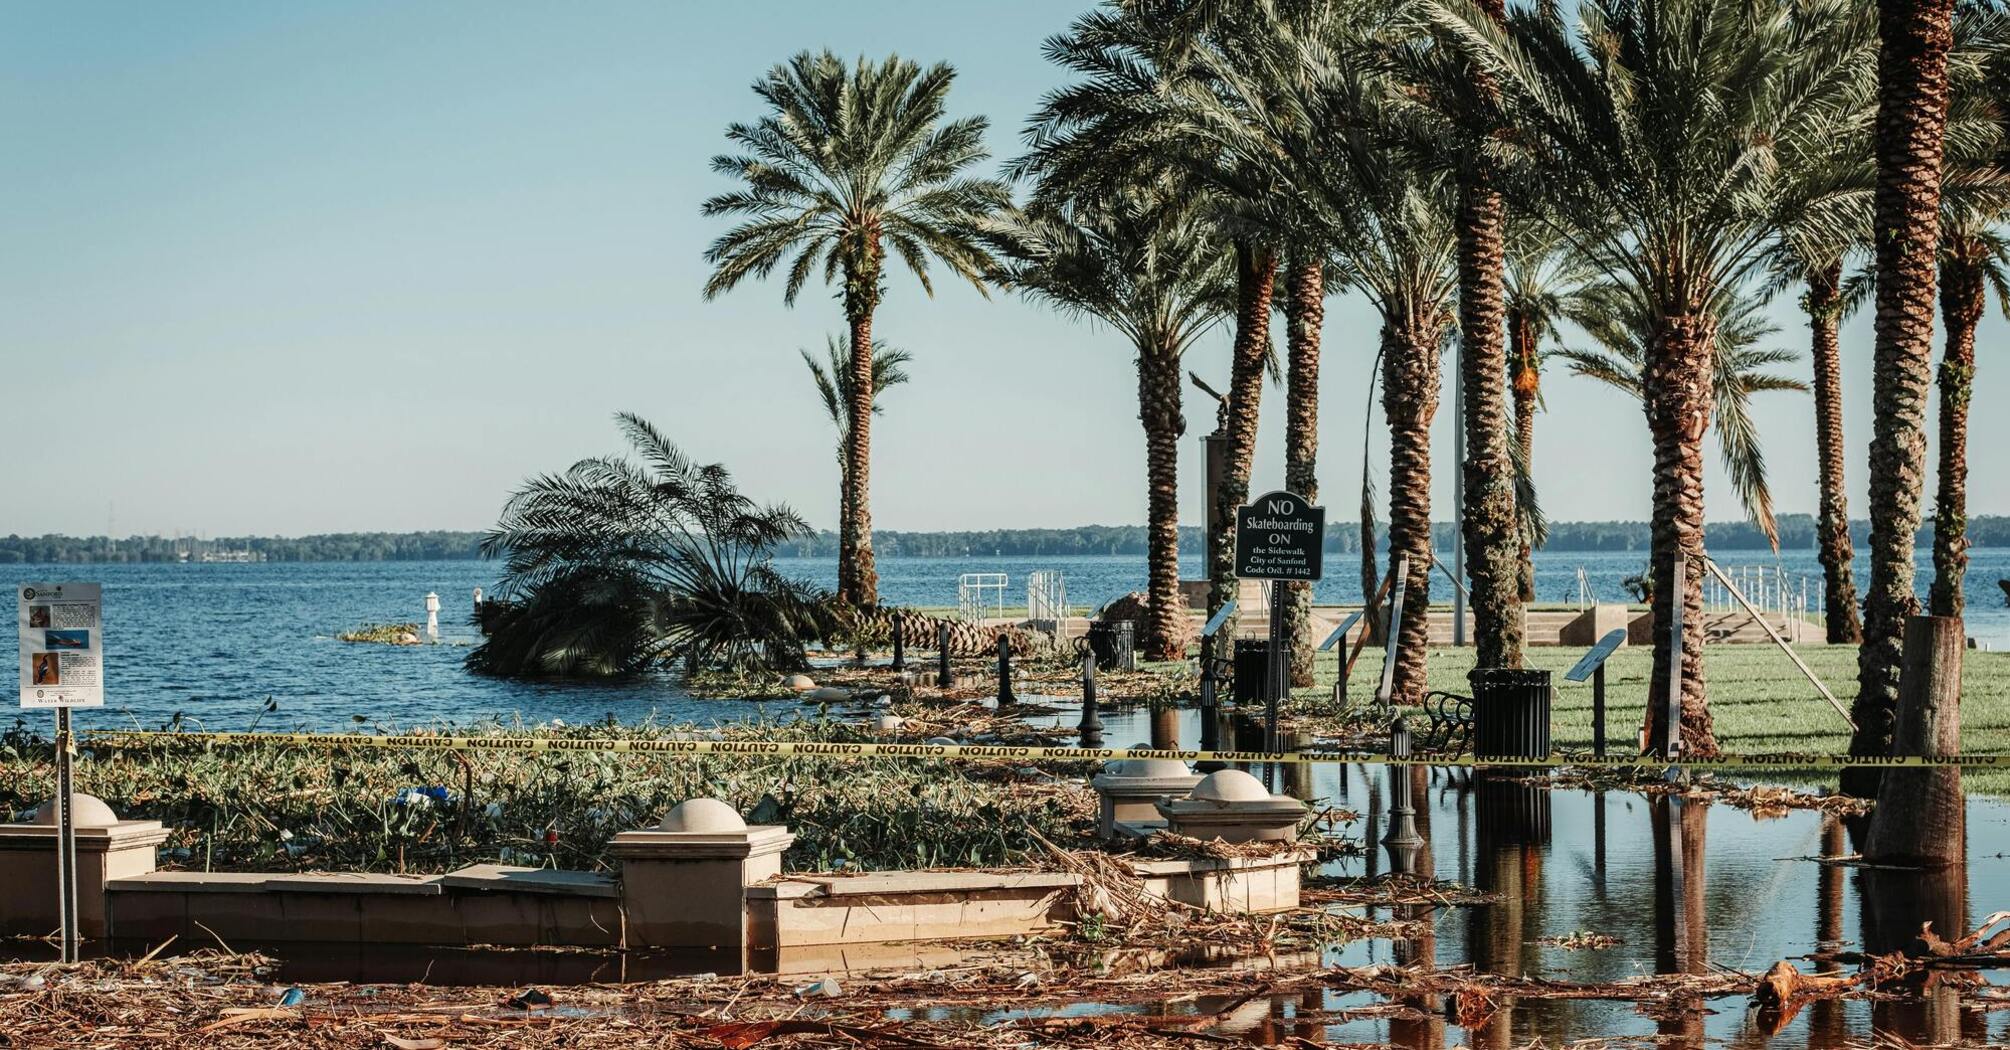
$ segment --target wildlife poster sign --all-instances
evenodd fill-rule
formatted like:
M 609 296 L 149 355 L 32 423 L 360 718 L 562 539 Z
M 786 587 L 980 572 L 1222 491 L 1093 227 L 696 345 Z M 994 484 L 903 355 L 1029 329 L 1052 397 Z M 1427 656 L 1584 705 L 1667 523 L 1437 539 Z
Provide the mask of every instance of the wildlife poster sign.
M 1310 582 L 1321 579 L 1325 514 L 1323 507 L 1312 506 L 1296 495 L 1281 491 L 1264 495 L 1237 511 L 1235 570 L 1237 577 Z
M 18 587 L 20 679 L 20 706 L 24 708 L 98 707 L 104 704 L 101 602 L 101 585 L 93 583 L 29 583 Z

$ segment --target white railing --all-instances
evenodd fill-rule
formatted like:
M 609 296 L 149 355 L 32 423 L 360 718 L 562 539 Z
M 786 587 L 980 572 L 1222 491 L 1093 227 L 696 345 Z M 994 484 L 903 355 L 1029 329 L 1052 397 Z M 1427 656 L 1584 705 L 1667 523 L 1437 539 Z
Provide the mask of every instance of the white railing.
M 1053 621 L 1057 623 L 1067 618 L 1069 611 L 1067 603 L 1065 577 L 1061 572 L 1053 570 L 1041 570 L 1030 573 L 1027 578 L 1027 599 L 1028 619 L 1032 621 Z
M 1791 572 L 1778 565 L 1719 565 L 1722 571 L 1754 607 L 1783 621 L 1797 618 L 1818 620 L 1825 614 L 1823 585 L 1821 579 L 1806 574 Z M 1703 584 L 1706 610 L 1720 612 L 1740 611 L 1741 607 L 1722 581 L 1707 576 Z
M 960 619 L 970 622 L 979 622 L 988 616 L 1003 617 L 1003 601 L 1009 580 L 1005 573 L 966 573 L 960 575 L 958 581 L 958 606 Z

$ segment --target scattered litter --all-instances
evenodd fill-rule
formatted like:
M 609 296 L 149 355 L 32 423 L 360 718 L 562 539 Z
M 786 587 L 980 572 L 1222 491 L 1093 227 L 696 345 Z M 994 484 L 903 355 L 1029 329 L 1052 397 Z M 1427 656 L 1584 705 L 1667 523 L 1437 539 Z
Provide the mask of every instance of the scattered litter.
M 820 997 L 825 998 L 839 998 L 842 994 L 842 988 L 834 978 L 825 978 L 821 980 L 797 987 L 794 991 L 795 995 L 800 998 Z
M 306 994 L 303 990 L 297 987 L 293 987 L 285 990 L 280 996 L 278 1005 L 282 1007 L 296 1007 L 301 1005 L 305 1002 Z
M 547 994 L 536 988 L 529 988 L 506 1001 L 506 1005 L 514 1009 L 529 1011 L 547 1010 L 553 1006 L 554 1000 Z
M 1577 931 L 1566 935 L 1541 937 L 1536 942 L 1544 946 L 1566 950 L 1603 950 L 1618 946 L 1624 943 L 1621 938 L 1592 931 Z

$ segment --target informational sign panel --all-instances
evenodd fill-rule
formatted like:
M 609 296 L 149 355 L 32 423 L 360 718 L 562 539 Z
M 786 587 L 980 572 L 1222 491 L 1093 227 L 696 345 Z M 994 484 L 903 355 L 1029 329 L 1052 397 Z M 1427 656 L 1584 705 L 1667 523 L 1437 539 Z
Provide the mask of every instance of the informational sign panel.
M 103 645 L 101 621 L 101 585 L 93 583 L 30 583 L 18 587 L 19 608 L 20 706 L 27 708 L 97 707 L 103 705 Z
M 1235 569 L 1237 577 L 1311 582 L 1321 579 L 1325 513 L 1323 508 L 1310 505 L 1299 497 L 1288 492 L 1272 492 L 1237 510 Z
M 1610 632 L 1598 641 L 1565 675 L 1567 681 L 1584 681 L 1592 675 L 1628 637 L 1628 631 L 1622 627 Z
M 1325 640 L 1317 647 L 1319 651 L 1330 650 L 1344 639 L 1347 633 L 1355 624 L 1361 620 L 1366 610 L 1364 609 L 1355 612 L 1343 620 Z
M 1236 602 L 1232 600 L 1227 602 L 1206 622 L 1201 633 L 1205 637 L 1211 637 L 1225 624 L 1228 618 L 1236 613 Z

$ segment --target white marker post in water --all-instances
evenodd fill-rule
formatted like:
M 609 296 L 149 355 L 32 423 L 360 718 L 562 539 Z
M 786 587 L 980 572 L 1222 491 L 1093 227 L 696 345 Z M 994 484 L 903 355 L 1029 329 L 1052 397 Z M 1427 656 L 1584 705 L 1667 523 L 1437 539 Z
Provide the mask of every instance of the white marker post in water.
M 63 963 L 78 962 L 79 934 L 75 828 L 73 807 L 75 746 L 71 722 L 71 708 L 103 706 L 103 669 L 101 585 L 93 583 L 33 583 L 18 588 L 20 707 L 56 710 L 56 749 L 57 781 L 55 805 L 58 826 L 57 871 Z

